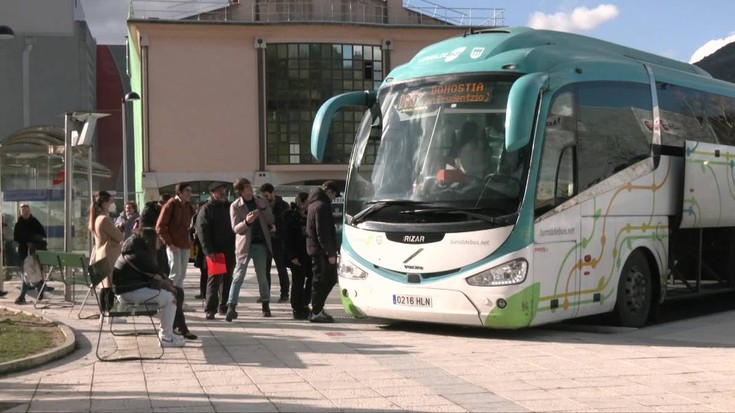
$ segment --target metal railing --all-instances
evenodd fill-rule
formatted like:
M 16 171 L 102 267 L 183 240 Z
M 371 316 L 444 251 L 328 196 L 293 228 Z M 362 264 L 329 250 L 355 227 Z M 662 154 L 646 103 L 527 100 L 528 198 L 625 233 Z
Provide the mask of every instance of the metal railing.
M 340 22 L 386 24 L 486 26 L 504 26 L 504 8 L 459 8 L 447 7 L 425 0 L 403 0 L 400 12 L 390 8 L 387 2 L 379 1 L 358 3 L 350 0 L 172 0 L 130 0 L 129 19 L 189 20 L 261 22 Z
M 403 0 L 403 7 L 408 10 L 418 13 L 421 17 L 427 17 L 438 21 L 442 21 L 452 25 L 469 26 L 504 26 L 504 17 L 505 9 L 499 8 L 458 8 L 442 6 L 427 0 Z

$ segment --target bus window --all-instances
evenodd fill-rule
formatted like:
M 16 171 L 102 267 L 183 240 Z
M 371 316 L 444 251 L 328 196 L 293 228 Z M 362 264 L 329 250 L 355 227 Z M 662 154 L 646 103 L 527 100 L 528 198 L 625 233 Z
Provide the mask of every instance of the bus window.
M 650 118 L 652 109 L 650 89 L 647 85 L 641 84 L 617 82 L 601 82 L 578 85 L 578 122 L 585 127 L 578 129 L 578 143 L 577 154 L 579 190 L 582 191 L 635 163 L 650 156 L 651 151 L 652 133 L 643 127 L 638 120 L 641 113 Z
M 657 89 L 661 121 L 661 134 L 662 144 L 680 147 L 684 147 L 684 140 L 693 140 L 712 143 L 716 142 L 715 136 L 707 121 L 706 111 L 707 97 L 706 93 L 666 83 L 657 82 Z
M 572 92 L 567 91 L 561 93 L 555 97 L 546 120 L 545 130 L 535 205 L 536 216 L 539 216 L 552 209 L 560 202 L 574 195 L 574 172 L 573 153 L 575 142 L 574 96 Z M 565 185 L 562 198 L 559 193 Z

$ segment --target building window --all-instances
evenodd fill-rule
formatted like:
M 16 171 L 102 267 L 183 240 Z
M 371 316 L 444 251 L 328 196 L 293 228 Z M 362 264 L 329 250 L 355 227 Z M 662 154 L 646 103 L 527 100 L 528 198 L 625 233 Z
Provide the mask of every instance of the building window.
M 383 80 L 382 48 L 378 45 L 298 43 L 294 44 L 271 44 L 267 46 L 266 53 L 267 163 L 272 165 L 281 164 L 310 164 L 315 162 L 310 150 L 310 143 L 313 118 L 321 105 L 331 97 L 345 92 L 377 89 Z M 362 109 L 356 108 L 340 111 L 334 119 L 323 163 L 334 164 L 348 164 L 351 153 L 352 144 L 363 113 Z

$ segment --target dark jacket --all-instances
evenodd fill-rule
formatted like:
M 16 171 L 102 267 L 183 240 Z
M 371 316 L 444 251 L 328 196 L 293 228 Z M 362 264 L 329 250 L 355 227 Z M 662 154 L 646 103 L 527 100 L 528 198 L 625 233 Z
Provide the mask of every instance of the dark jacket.
M 46 249 L 46 233 L 44 228 L 38 220 L 31 214 L 27 219 L 20 216 L 14 227 L 14 241 L 18 243 L 18 252 L 20 256 L 21 264 L 28 255 L 30 243 L 36 249 Z
M 155 234 L 151 232 L 147 235 L 151 240 L 147 242 L 143 235 L 135 234 L 125 240 L 122 246 L 121 253 L 115 264 L 112 280 L 116 294 L 124 293 L 147 287 L 152 288 L 159 289 L 152 277 L 156 274 L 160 274 L 160 269 L 158 266 L 156 256 L 151 254 L 155 249 Z M 153 247 L 149 247 L 149 243 L 153 243 Z
M 285 264 L 289 267 L 293 265 L 291 259 L 298 258 L 302 266 L 310 262 L 308 254 L 306 250 L 306 217 L 301 214 L 297 209 L 291 209 L 284 212 L 282 216 L 283 226 L 283 237 L 285 248 L 285 253 L 287 261 Z
M 286 237 L 285 233 L 282 229 L 283 224 L 283 214 L 290 210 L 289 204 L 282 199 L 282 197 L 276 195 L 273 204 L 271 205 L 271 209 L 275 219 L 276 231 L 275 236 L 283 242 L 285 237 Z
M 331 206 L 331 201 L 325 191 L 320 188 L 314 188 L 309 195 L 307 201 L 309 205 L 308 208 L 306 232 L 307 237 L 306 248 L 309 255 L 320 255 L 324 254 L 328 257 L 336 257 L 337 253 L 337 243 L 335 226 Z
M 230 212 L 230 203 L 227 201 L 216 201 L 210 198 L 197 214 L 196 227 L 196 232 L 205 255 L 217 253 L 224 253 L 228 255 L 234 256 L 235 246 L 235 235 L 231 227 Z

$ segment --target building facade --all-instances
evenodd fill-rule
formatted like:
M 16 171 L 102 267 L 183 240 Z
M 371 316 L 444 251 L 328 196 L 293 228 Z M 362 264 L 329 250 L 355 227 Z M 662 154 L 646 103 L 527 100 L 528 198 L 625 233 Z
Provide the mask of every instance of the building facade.
M 310 153 L 310 136 L 313 117 L 322 103 L 334 95 L 350 91 L 376 89 L 392 68 L 406 62 L 426 45 L 466 32 L 474 21 L 447 17 L 450 13 L 428 16 L 421 10 L 412 10 L 397 0 L 329 1 L 238 1 L 228 6 L 174 15 L 164 10 L 158 11 L 139 0 L 128 21 L 129 37 L 129 65 L 132 89 L 140 94 L 142 100 L 134 102 L 135 168 L 142 178 L 136 192 L 146 200 L 156 198 L 161 190 L 169 191 L 176 182 L 232 181 L 242 175 L 257 184 L 266 183 L 295 185 L 327 179 L 344 180 L 355 131 L 362 117 L 362 111 L 339 112 L 324 162 L 316 163 Z

